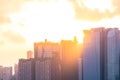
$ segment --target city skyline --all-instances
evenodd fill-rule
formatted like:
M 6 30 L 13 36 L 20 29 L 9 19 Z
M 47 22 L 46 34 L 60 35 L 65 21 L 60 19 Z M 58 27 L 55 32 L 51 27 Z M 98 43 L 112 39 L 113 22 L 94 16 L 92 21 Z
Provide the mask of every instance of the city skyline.
M 120 22 L 119 15 L 119 11 L 116 11 L 116 9 L 119 9 L 119 0 L 104 0 L 98 1 L 100 0 L 94 0 L 94 4 L 89 0 L 11 0 L 10 2 L 6 0 L 0 0 L 1 7 L 0 12 L 0 39 L 0 65 L 7 66 L 12 66 L 16 63 L 17 63 L 19 58 L 26 58 L 26 53 L 29 49 L 33 51 L 33 46 L 34 42 L 43 41 L 47 38 L 50 41 L 56 42 L 60 42 L 61 39 L 65 39 L 72 40 L 73 36 L 77 36 L 79 42 L 82 43 L 83 36 L 84 36 L 82 31 L 85 29 L 89 29 L 93 27 L 98 27 L 102 26 L 107 27 L 118 27 L 119 29 Z M 89 13 L 89 17 L 87 14 L 85 13 Z M 81 16 L 80 14 L 81 11 Z

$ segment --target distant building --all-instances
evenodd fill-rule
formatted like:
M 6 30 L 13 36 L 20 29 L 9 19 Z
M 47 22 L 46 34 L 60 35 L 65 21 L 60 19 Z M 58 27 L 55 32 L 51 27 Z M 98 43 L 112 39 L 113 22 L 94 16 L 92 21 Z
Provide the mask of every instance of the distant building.
M 107 80 L 120 80 L 120 64 L 119 66 L 120 62 L 120 31 L 118 29 L 114 28 L 112 29 L 110 29 L 108 33 L 107 40 Z
M 106 75 L 107 77 L 106 71 L 107 67 L 106 66 L 107 62 L 106 58 L 107 52 L 107 34 L 109 29 L 99 28 L 94 28 L 90 30 L 85 30 L 84 33 L 84 37 L 85 35 L 84 40 L 83 53 L 82 57 L 83 73 L 83 80 L 106 80 Z
M 27 51 L 27 59 L 33 58 L 33 52 L 31 51 Z
M 61 63 L 62 67 L 62 80 L 78 80 L 78 60 L 80 56 L 80 51 L 79 53 L 80 48 L 78 43 L 76 37 L 74 37 L 74 41 L 70 40 L 62 40 L 61 43 L 61 49 L 62 59 Z
M 62 80 L 60 79 L 61 77 L 61 71 L 60 56 L 60 45 L 58 43 L 54 43 L 45 41 L 46 42 L 35 43 L 34 46 L 35 53 L 34 51 L 35 59 L 35 75 L 36 73 L 35 78 L 37 80 Z
M 58 43 L 48 42 L 46 39 L 45 42 L 42 42 L 34 43 L 34 58 L 37 59 L 44 58 L 48 58 L 52 57 L 52 54 L 58 52 L 60 52 L 60 47 Z M 43 56 L 43 54 L 44 54 L 44 55 Z
M 18 80 L 18 64 L 15 64 L 14 67 L 14 76 L 15 80 Z
M 3 80 L 3 66 L 0 66 L 0 80 Z
M 58 62 L 60 62 L 56 60 L 51 58 L 47 58 L 45 59 L 39 60 L 41 59 L 36 60 L 35 71 L 36 76 L 35 74 L 35 80 L 61 80 L 61 77 L 60 70 L 61 72 L 60 67 Z
M 78 60 L 78 72 L 79 80 L 82 80 L 82 59 L 80 57 Z
M 20 59 L 19 61 L 18 68 L 19 66 L 18 71 L 18 80 L 35 80 L 35 70 L 34 72 L 35 67 L 33 66 L 35 66 L 34 61 L 34 59 Z
M 12 78 L 12 67 L 4 67 L 3 70 L 3 80 L 11 80 Z

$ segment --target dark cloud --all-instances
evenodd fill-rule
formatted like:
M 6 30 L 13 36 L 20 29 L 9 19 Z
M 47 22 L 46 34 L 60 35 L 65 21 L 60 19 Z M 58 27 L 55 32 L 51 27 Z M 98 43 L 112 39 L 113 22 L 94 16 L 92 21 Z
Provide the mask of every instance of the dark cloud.
M 89 20 L 92 21 L 90 20 L 94 21 L 98 21 L 104 18 L 104 19 L 107 18 L 111 18 L 115 16 L 120 14 L 120 4 L 119 6 L 120 0 L 113 0 L 113 6 L 115 9 L 115 11 L 114 12 L 110 12 L 107 8 L 104 12 L 100 12 L 99 9 L 96 9 L 92 10 L 85 6 L 83 1 L 80 0 L 81 6 L 79 6 L 79 4 L 77 0 L 69 0 L 73 2 L 71 3 L 73 3 L 76 15 L 76 18 L 79 19 L 85 20 Z
M 3 33 L 3 36 L 10 41 L 14 43 L 20 44 L 25 43 L 25 38 L 18 33 L 16 33 L 11 31 L 7 31 Z

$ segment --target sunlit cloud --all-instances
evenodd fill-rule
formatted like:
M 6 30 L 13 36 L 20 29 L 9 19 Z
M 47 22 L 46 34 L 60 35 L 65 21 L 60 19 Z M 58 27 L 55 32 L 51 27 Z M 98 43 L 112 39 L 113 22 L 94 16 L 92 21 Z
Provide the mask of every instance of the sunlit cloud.
M 23 36 L 22 36 L 18 33 L 16 33 L 12 31 L 7 31 L 3 33 L 3 36 L 9 41 L 13 43 L 20 44 L 25 43 L 25 40 Z
M 110 19 L 116 17 L 114 16 L 119 16 L 120 15 L 119 8 L 120 8 L 119 4 L 119 0 L 92 0 L 94 1 L 88 0 L 72 0 L 72 4 L 73 3 L 76 14 L 76 19 L 83 20 L 95 21 L 99 21 L 103 19 Z

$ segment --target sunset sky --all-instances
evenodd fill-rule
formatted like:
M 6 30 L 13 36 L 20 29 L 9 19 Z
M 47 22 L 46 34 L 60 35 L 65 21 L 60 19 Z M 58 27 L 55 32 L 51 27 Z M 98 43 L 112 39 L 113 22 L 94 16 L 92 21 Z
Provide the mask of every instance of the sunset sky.
M 12 65 L 17 62 L 19 58 L 26 58 L 26 54 L 27 50 L 32 50 L 33 52 L 33 44 L 34 42 L 43 41 L 47 38 L 49 41 L 53 41 L 60 42 L 61 39 L 73 39 L 73 36 L 76 35 L 78 39 L 79 42 L 82 42 L 83 35 L 82 30 L 87 29 L 94 27 L 102 27 L 100 26 L 109 27 L 119 27 L 120 25 L 120 4 L 119 6 L 120 0 L 0 0 L 0 65 L 2 65 L 7 66 Z

